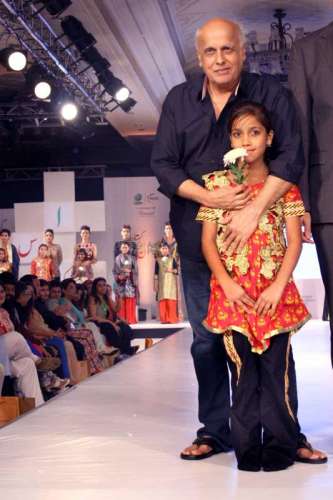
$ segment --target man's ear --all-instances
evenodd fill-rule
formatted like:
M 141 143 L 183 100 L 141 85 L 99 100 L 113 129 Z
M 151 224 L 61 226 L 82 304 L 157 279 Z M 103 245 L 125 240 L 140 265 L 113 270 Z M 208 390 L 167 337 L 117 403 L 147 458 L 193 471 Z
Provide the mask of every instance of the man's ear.
M 200 53 L 197 51 L 197 57 L 199 66 L 202 67 L 202 61 Z

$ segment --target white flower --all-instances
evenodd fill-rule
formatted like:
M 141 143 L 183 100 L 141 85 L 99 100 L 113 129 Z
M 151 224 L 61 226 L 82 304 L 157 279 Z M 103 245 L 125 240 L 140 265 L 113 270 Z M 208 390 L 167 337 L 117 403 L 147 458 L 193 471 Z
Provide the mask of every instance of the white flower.
M 226 153 L 223 158 L 224 164 L 226 167 L 235 163 L 239 158 L 243 158 L 247 156 L 247 152 L 245 148 L 235 148 Z

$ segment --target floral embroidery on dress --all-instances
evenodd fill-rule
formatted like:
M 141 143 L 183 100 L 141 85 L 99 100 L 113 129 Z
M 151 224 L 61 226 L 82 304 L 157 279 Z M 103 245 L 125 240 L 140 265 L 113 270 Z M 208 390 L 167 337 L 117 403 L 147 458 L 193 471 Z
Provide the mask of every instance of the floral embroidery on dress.
M 271 284 L 280 269 L 286 249 L 286 243 L 284 234 L 285 222 L 286 217 L 303 215 L 305 211 L 298 188 L 293 185 L 286 195 L 280 199 L 268 210 L 261 217 L 257 228 L 241 252 L 231 254 L 225 251 L 223 237 L 226 225 L 223 221 L 226 210 L 201 207 L 196 218 L 197 220 L 215 222 L 217 226 L 217 233 L 216 244 L 222 261 L 229 275 L 255 300 L 259 297 L 263 290 Z M 248 337 L 254 352 L 261 353 L 269 347 L 269 338 L 279 333 L 291 331 L 295 331 L 307 321 L 310 316 L 291 277 L 288 282 L 274 316 L 259 316 L 254 312 L 247 313 L 243 308 L 236 306 L 234 311 L 226 297 L 223 290 L 213 275 L 211 281 L 211 295 L 207 317 L 204 321 L 206 328 L 216 333 L 223 333 L 229 330 L 239 331 Z M 231 183 L 225 170 L 203 176 L 207 190 L 213 190 Z M 250 185 L 253 197 L 257 196 L 265 183 Z

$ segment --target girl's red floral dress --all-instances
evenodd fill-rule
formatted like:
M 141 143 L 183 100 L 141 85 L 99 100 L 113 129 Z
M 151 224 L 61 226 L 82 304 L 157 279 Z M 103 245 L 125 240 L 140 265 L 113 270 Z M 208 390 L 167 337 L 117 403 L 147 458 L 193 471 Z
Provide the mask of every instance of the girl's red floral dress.
M 215 221 L 217 225 L 217 246 L 222 261 L 231 278 L 243 288 L 249 296 L 256 300 L 259 296 L 274 280 L 281 266 L 286 249 L 286 244 L 284 235 L 285 219 L 291 216 L 300 216 L 304 214 L 304 207 L 298 187 L 293 186 L 284 197 L 279 200 L 268 210 L 263 214 L 256 229 L 241 252 L 230 254 L 223 248 L 223 210 L 201 207 L 197 216 L 198 221 Z M 242 308 L 236 305 L 234 311 L 226 297 L 223 290 L 212 274 L 211 283 L 211 292 L 208 313 L 203 323 L 206 328 L 215 333 L 225 333 L 233 330 L 246 335 L 252 347 L 252 351 L 260 354 L 269 347 L 271 337 L 281 333 L 294 332 L 310 319 L 310 315 L 300 296 L 292 278 L 288 281 L 274 316 L 258 316 L 255 311 L 248 313 Z M 230 183 L 226 172 L 218 171 L 203 177 L 207 189 L 212 190 Z M 265 182 L 249 185 L 254 197 L 259 193 L 263 186 Z

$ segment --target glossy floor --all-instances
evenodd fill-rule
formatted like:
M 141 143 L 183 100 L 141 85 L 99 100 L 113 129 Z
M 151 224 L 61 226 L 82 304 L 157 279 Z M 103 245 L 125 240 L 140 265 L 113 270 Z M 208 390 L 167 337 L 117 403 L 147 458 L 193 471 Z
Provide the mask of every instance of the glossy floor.
M 205 461 L 194 463 L 181 461 L 178 457 L 180 449 L 191 441 L 196 427 L 196 383 L 189 351 L 191 332 L 185 330 L 157 344 L 152 348 L 86 381 L 76 388 L 0 431 L 0 497 L 4 500 L 151 500 L 221 500 L 226 499 L 253 500 L 333 500 L 333 377 L 329 357 L 329 337 L 327 323 L 312 321 L 294 339 L 294 348 L 297 367 L 300 403 L 300 419 L 304 430 L 313 443 L 326 449 L 330 455 L 330 463 L 320 466 L 298 464 L 286 471 L 277 473 L 241 473 L 237 471 L 233 454 L 221 454 Z

